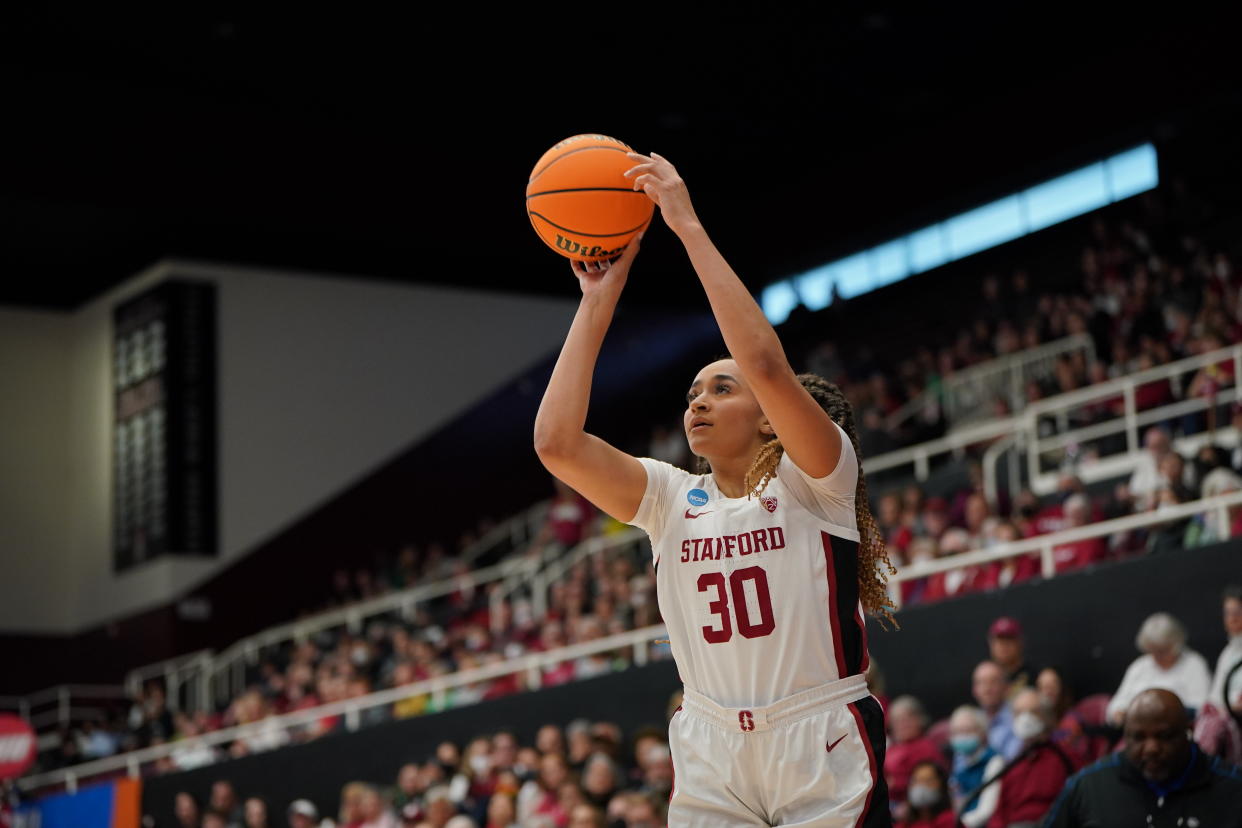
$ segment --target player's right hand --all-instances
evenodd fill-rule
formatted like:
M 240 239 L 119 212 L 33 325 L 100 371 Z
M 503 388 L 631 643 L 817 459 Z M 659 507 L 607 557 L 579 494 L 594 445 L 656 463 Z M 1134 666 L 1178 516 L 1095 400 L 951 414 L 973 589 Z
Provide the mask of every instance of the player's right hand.
M 611 292 L 618 296 L 624 286 L 632 263 L 638 251 L 643 233 L 639 233 L 632 239 L 618 258 L 610 262 L 606 260 L 592 263 L 571 260 L 571 267 L 579 283 L 584 297 L 603 292 Z

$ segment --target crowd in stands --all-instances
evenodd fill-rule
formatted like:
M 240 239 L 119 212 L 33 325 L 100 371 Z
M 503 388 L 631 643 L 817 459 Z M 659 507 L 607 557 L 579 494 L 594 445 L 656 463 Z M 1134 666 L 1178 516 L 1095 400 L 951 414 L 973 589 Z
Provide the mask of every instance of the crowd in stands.
M 1176 619 L 1159 612 L 1145 620 L 1135 642 L 1143 654 L 1131 665 L 1114 694 L 1074 699 L 1069 678 L 1054 666 L 1033 666 L 1026 657 L 1022 625 L 1009 616 L 997 619 L 986 633 L 990 657 L 977 665 L 969 683 L 972 696 L 942 721 L 932 723 L 919 700 L 906 694 L 888 701 L 879 672 L 868 674 L 873 691 L 886 707 L 889 739 L 883 769 L 896 825 L 907 826 L 994 828 L 1042 821 L 1080 770 L 1114 753 L 1138 764 L 1125 715 L 1154 691 L 1170 691 L 1195 721 L 1194 752 L 1237 762 L 1242 756 L 1236 721 L 1242 720 L 1242 667 L 1242 616 L 1242 588 L 1228 587 L 1223 595 L 1223 622 L 1229 642 L 1211 671 L 1202 657 L 1186 646 L 1185 633 Z M 614 723 L 578 721 L 563 728 L 550 724 L 540 727 L 532 744 L 522 744 L 508 731 L 479 735 L 465 743 L 443 742 L 431 754 L 395 769 L 389 784 L 349 783 L 341 792 L 339 814 L 326 814 L 310 798 L 270 804 L 259 795 L 240 798 L 229 780 L 214 784 L 209 802 L 198 802 L 188 792 L 176 796 L 177 828 L 347 825 L 351 828 L 570 828 L 663 826 L 674 773 L 665 730 L 652 727 L 626 736 Z M 284 815 L 271 815 L 278 804 Z

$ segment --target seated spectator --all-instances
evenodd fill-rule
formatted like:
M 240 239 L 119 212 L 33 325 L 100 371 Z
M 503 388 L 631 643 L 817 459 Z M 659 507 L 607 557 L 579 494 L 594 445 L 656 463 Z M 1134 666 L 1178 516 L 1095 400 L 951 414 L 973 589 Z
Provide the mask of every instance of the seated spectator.
M 1002 771 L 996 810 L 988 822 L 988 828 L 1007 828 L 1037 824 L 1046 816 L 1066 782 L 1076 769 L 1075 761 L 1049 738 L 1054 725 L 1052 707 L 1036 690 L 1027 688 L 1017 695 L 1013 702 L 1015 732 L 1022 741 L 1021 754 Z
M 1125 752 L 1105 758 L 1072 777 L 1057 800 L 1046 824 L 1051 828 L 1086 828 L 1090 826 L 1125 828 L 1135 825 L 1190 825 L 1190 815 L 1199 826 L 1221 826 L 1231 828 L 1242 826 L 1242 769 L 1209 757 L 1188 737 L 1189 716 L 1177 696 L 1167 690 L 1153 689 L 1137 694 L 1125 712 Z
M 1152 426 L 1144 434 L 1144 450 L 1141 454 L 1137 465 L 1131 476 L 1128 487 L 1129 494 L 1132 500 L 1132 508 L 1135 513 L 1148 511 L 1156 506 L 1156 496 L 1163 480 L 1160 470 L 1160 461 L 1172 451 L 1170 434 L 1161 426 Z
M 1136 647 L 1145 654 L 1131 663 L 1107 708 L 1107 714 L 1110 721 L 1119 726 L 1124 722 L 1125 711 L 1138 694 L 1145 690 L 1155 688 L 1166 689 L 1176 693 L 1186 707 L 1197 710 L 1206 700 L 1211 680 L 1206 661 L 1196 652 L 1185 647 L 1186 637 L 1185 629 L 1179 621 L 1167 613 L 1155 613 L 1145 620 L 1136 638 Z
M 1107 540 L 1103 535 L 1071 542 L 1053 548 L 1053 556 L 1057 573 L 1078 569 L 1105 560 L 1108 551 Z M 1080 528 L 1091 522 L 1091 508 L 1089 500 L 1085 494 L 1073 494 L 1064 501 L 1063 508 L 1065 522 L 1064 529 Z
M 1022 740 L 1013 732 L 1013 715 L 1008 699 L 1008 686 L 1003 669 L 993 661 L 983 661 L 976 667 L 972 677 L 972 690 L 975 701 L 988 718 L 988 743 L 994 750 L 1008 761 L 1016 757 L 1022 747 Z
M 958 821 L 950 805 L 949 793 L 945 771 L 936 761 L 924 761 L 918 763 L 911 772 L 908 793 L 908 805 L 905 818 L 898 823 L 898 828 L 956 828 Z
M 227 780 L 217 780 L 212 784 L 209 801 L 209 810 L 223 816 L 228 825 L 241 825 L 243 815 L 242 808 L 233 784 Z
M 995 809 L 999 791 L 999 786 L 994 784 L 984 787 L 985 782 L 996 777 L 1005 764 L 1005 760 L 987 742 L 987 717 L 979 708 L 965 705 L 956 709 L 950 717 L 950 744 L 953 754 L 952 774 L 950 784 L 954 808 L 959 814 L 965 828 L 979 828 L 987 823 Z
M 1234 670 L 1242 660 L 1242 587 L 1231 585 L 1225 588 L 1223 596 L 1223 621 L 1228 641 L 1218 658 L 1208 697 L 1195 721 L 1194 738 L 1209 755 L 1219 756 L 1235 764 L 1242 761 L 1242 733 L 1234 716 L 1242 713 L 1242 668 Z
M 174 815 L 178 828 L 198 828 L 201 820 L 201 807 L 196 797 L 188 792 L 182 791 L 175 794 L 174 801 Z
M 919 762 L 930 761 L 944 763 L 944 757 L 939 747 L 925 736 L 928 718 L 921 703 L 914 696 L 902 695 L 893 700 L 888 709 L 888 727 L 890 739 L 886 752 L 883 769 L 888 786 L 890 802 L 898 806 L 906 801 L 906 790 L 912 770 Z
M 517 825 L 514 799 L 512 795 L 502 792 L 498 792 L 492 796 L 488 802 L 486 820 L 483 828 L 513 828 Z
M 1002 616 L 992 623 L 988 632 L 988 641 L 990 660 L 999 666 L 1005 673 L 1011 699 L 1020 690 L 1033 685 L 1035 677 L 1035 671 L 1025 659 L 1023 632 L 1020 623 L 1012 617 Z
M 568 828 L 605 828 L 606 824 L 604 812 L 586 803 L 574 806 L 569 818 Z
M 978 591 L 986 567 L 978 565 L 971 565 L 929 575 L 925 599 L 930 602 Z M 977 549 L 982 546 L 972 546 L 970 533 L 957 527 L 946 531 L 941 538 L 939 546 L 939 557 L 943 558 Z
M 1224 629 L 1229 640 L 1218 657 L 1209 695 L 1208 702 L 1223 707 L 1228 706 L 1236 712 L 1242 713 L 1242 670 L 1235 672 L 1227 687 L 1226 682 L 1229 675 L 1242 660 L 1242 586 L 1230 585 L 1224 591 L 1222 599 L 1222 613 Z
M 275 828 L 269 820 L 266 801 L 259 797 L 251 796 L 243 802 L 244 828 Z
M 288 807 L 286 812 L 289 828 L 316 828 L 319 824 L 319 812 L 314 803 L 306 799 L 299 799 L 292 802 Z
M 1040 558 L 1036 551 L 992 562 L 985 566 L 978 582 L 979 590 L 986 591 L 1006 587 L 1040 576 Z M 1000 521 L 993 532 L 993 537 L 997 545 L 1017 542 L 1023 539 L 1022 532 L 1015 523 L 1008 521 Z

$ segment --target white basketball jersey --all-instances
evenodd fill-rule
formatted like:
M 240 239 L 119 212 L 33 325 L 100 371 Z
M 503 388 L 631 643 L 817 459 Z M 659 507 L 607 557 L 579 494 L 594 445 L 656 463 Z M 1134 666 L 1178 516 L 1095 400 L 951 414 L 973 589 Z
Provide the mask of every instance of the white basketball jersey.
M 651 537 L 660 610 L 669 633 L 673 655 L 684 685 L 727 707 L 768 706 L 795 693 L 865 671 L 867 664 L 866 639 L 858 588 L 858 531 L 854 508 L 859 466 L 850 438 L 834 423 L 842 435 L 842 454 L 835 470 L 823 479 L 811 478 L 784 455 L 761 498 L 725 498 L 710 475 L 693 475 L 664 462 L 642 457 L 648 486 L 633 522 Z

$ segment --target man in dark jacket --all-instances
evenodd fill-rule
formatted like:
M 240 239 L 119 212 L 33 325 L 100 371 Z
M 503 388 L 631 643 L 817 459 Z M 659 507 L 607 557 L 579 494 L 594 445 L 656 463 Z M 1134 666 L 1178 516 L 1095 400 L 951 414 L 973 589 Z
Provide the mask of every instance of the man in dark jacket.
M 1074 826 L 1101 828 L 1140 826 L 1180 826 L 1210 828 L 1242 828 L 1242 769 L 1203 754 L 1189 737 L 1189 720 L 1179 697 L 1166 690 L 1150 689 L 1136 696 L 1125 716 L 1125 753 L 1111 755 L 1071 777 L 1045 823 L 1046 828 L 1070 828 Z

